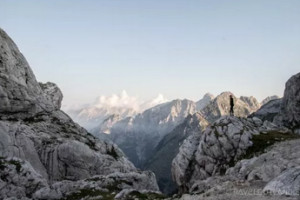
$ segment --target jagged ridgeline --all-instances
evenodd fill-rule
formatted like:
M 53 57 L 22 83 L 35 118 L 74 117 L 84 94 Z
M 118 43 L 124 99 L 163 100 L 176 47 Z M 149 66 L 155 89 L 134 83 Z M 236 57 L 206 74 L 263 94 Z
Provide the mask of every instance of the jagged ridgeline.
M 158 199 L 163 198 L 158 189 L 155 176 L 152 172 L 137 170 L 132 163 L 125 158 L 121 150 L 116 146 L 97 139 L 77 124 L 72 121 L 70 117 L 60 110 L 62 94 L 59 88 L 53 83 L 39 84 L 26 60 L 15 44 L 4 31 L 0 29 L 0 147 L 0 199 L 12 198 L 17 199 L 111 199 L 117 198 L 130 199 L 140 198 L 147 199 Z
M 179 189 L 179 193 L 184 194 L 180 199 L 188 199 L 211 200 L 218 199 L 222 200 L 233 199 L 249 199 L 256 200 L 279 199 L 294 200 L 299 199 L 300 178 L 300 155 L 299 151 L 300 143 L 299 135 L 300 131 L 300 72 L 287 81 L 283 99 L 272 99 L 248 118 L 241 118 L 226 116 L 220 118 L 209 126 L 203 133 L 199 131 L 187 138 L 180 147 L 179 152 L 172 163 L 172 175 Z
M 160 189 L 163 193 L 170 194 L 176 192 L 176 184 L 172 181 L 171 170 L 171 162 L 179 151 L 179 147 L 186 138 L 196 132 L 202 132 L 211 123 L 218 119 L 222 116 L 229 115 L 229 110 L 230 106 L 228 100 L 231 94 L 235 100 L 235 116 L 246 117 L 260 107 L 260 103 L 253 97 L 235 97 L 233 93 L 229 92 L 224 92 L 216 97 L 208 93 L 200 100 L 196 102 L 185 99 L 178 99 L 155 106 L 137 115 L 123 119 L 113 116 L 109 118 L 102 125 L 107 128 L 106 123 L 112 125 L 107 132 L 101 134 L 101 130 L 107 130 L 106 128 L 102 129 L 101 128 L 95 129 L 92 132 L 96 137 L 109 139 L 118 145 L 133 163 L 139 168 L 152 171 L 155 173 Z

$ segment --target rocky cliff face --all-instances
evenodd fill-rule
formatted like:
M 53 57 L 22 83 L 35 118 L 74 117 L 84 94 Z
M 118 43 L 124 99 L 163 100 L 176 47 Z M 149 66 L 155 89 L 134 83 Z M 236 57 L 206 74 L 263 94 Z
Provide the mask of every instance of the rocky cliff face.
M 250 112 L 253 112 L 259 109 L 261 106 L 260 104 L 255 97 L 252 96 L 248 97 L 245 96 L 241 96 L 240 99 L 241 100 L 247 104 L 249 108 Z
M 201 100 L 200 100 L 196 102 L 196 107 L 197 111 L 200 111 L 204 108 L 215 98 L 212 94 L 208 93 L 206 93 Z
M 81 191 L 98 191 L 98 193 L 85 193 L 86 196 L 115 195 L 125 189 L 159 191 L 154 174 L 150 172 L 140 172 L 124 157 L 122 152 L 114 145 L 103 142 L 97 139 L 75 123 L 64 113 L 59 110 L 62 98 L 62 93 L 54 83 L 39 84 L 25 59 L 13 42 L 4 31 L 0 29 L 0 128 L 0 183 L 1 187 L 0 194 L 1 199 L 12 197 L 18 198 L 51 199 L 66 198 L 74 193 Z M 105 178 L 112 180 L 107 183 L 96 185 Z M 114 191 L 108 190 L 113 183 Z
M 123 120 L 116 122 L 110 130 L 111 134 L 105 136 L 107 136 L 122 149 L 129 158 L 135 165 L 142 168 L 144 164 L 149 158 L 153 153 L 155 148 L 164 136 L 168 133 L 172 131 L 175 127 L 183 122 L 188 115 L 196 112 L 196 106 L 193 101 L 185 100 L 174 100 L 174 101 L 158 105 L 139 114 L 134 117 L 126 118 Z
M 274 99 L 276 100 L 271 100 L 266 103 L 257 111 L 256 112 L 251 114 L 250 117 L 256 117 L 264 121 L 267 120 L 271 122 L 273 122 L 274 118 L 279 114 L 281 109 L 282 99 Z
M 37 82 L 34 75 L 27 62 L 23 55 L 19 51 L 17 47 L 14 43 L 7 35 L 3 30 L 0 30 L 0 98 L 1 102 L 0 107 L 0 116 L 3 118 L 21 118 L 23 119 L 29 116 L 32 116 L 38 113 L 43 111 L 48 112 L 55 110 L 55 106 L 47 99 L 46 95 L 41 88 Z
M 246 154 L 246 150 L 253 144 L 251 140 L 252 136 L 259 134 L 259 128 L 262 124 L 261 120 L 244 119 L 233 117 L 226 117 L 222 117 L 206 129 L 203 133 L 199 132 L 187 138 L 181 146 L 178 154 L 172 162 L 172 170 L 173 180 L 175 180 L 181 192 L 187 192 L 193 185 L 193 184 L 199 180 L 203 180 L 211 176 L 224 173 L 228 167 L 242 156 Z
M 300 133 L 300 72 L 290 78 L 287 82 L 284 93 L 284 97 L 281 99 L 270 100 L 269 102 L 265 104 L 256 112 L 250 116 L 255 116 L 263 120 L 267 120 L 273 122 L 278 125 L 288 127 L 292 129 L 295 133 Z
M 253 97 L 244 97 L 238 98 L 234 96 L 231 92 L 224 92 L 219 95 L 204 108 L 202 109 L 202 113 L 211 124 L 222 116 L 230 115 L 230 95 L 232 95 L 234 99 L 234 115 L 240 117 L 246 117 L 257 110 L 259 108 L 259 104 L 255 98 Z
M 293 76 L 287 81 L 281 107 L 280 115 L 279 117 L 283 124 L 285 126 L 289 127 L 293 129 L 297 132 L 300 133 L 300 73 L 297 74 Z
M 239 161 L 234 167 L 228 169 L 225 175 L 211 177 L 207 179 L 198 181 L 191 190 L 190 194 L 183 195 L 180 199 L 185 200 L 197 199 L 202 200 L 213 200 L 217 199 L 221 200 L 234 199 L 261 200 L 279 199 L 288 200 L 297 200 L 299 197 L 299 155 L 298 151 L 300 140 L 296 139 L 275 144 L 267 149 L 265 153 L 252 158 Z
M 274 100 L 280 99 L 280 97 L 276 95 L 272 95 L 274 96 L 269 96 L 262 100 L 261 104 L 260 102 L 261 106 L 262 106 L 268 103 L 269 101 Z

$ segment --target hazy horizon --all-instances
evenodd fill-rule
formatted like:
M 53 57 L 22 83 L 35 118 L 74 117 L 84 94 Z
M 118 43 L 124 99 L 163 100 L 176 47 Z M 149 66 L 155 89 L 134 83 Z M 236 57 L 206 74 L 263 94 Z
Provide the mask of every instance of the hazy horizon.
M 9 0 L 0 0 L 0 26 L 10 35 L 26 58 L 34 72 L 38 81 L 45 82 L 50 81 L 56 83 L 61 89 L 64 95 L 63 105 L 68 106 L 93 103 L 97 97 L 101 96 L 108 99 L 113 96 L 119 94 L 124 90 L 128 92 L 128 99 L 134 103 L 146 102 L 160 95 L 161 100 L 186 99 L 197 101 L 207 92 L 217 95 L 225 91 L 231 91 L 237 96 L 254 96 L 260 101 L 268 96 L 275 95 L 282 96 L 286 81 L 293 75 L 300 71 L 299 63 L 300 41 L 300 1 L 295 0 L 285 1 L 275 0 L 233 1 L 154 1 L 141 1 L 135 0 L 123 1 L 117 0 L 113 1 L 105 0 L 101 1 L 63 0 L 44 1 L 32 0 L 25 1 Z

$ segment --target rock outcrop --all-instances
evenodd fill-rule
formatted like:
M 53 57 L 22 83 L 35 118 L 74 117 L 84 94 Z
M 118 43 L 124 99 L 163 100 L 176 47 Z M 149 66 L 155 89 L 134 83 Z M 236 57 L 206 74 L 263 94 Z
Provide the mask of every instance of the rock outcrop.
M 51 101 L 48 100 L 45 93 L 43 91 L 36 80 L 34 75 L 25 58 L 19 51 L 15 44 L 4 31 L 0 29 L 0 103 L 0 118 L 19 118 L 23 119 L 29 116 L 32 116 L 40 112 L 50 112 L 56 109 L 55 108 Z
M 149 190 L 158 192 L 158 187 L 155 179 L 155 175 L 151 172 L 142 172 L 136 169 L 124 156 L 117 146 L 101 141 L 90 134 L 84 129 L 72 121 L 70 117 L 60 110 L 62 94 L 58 87 L 54 83 L 39 84 L 26 61 L 13 42 L 4 31 L 0 29 L 0 125 L 0 166 L 1 170 L 0 183 L 1 187 L 0 194 L 0 199 L 11 198 L 19 198 L 50 199 L 65 198 L 78 190 L 83 180 L 91 182 L 85 185 L 85 190 L 92 190 L 98 183 L 93 177 L 109 178 L 113 176 L 117 189 L 110 193 L 108 185 L 104 186 L 98 185 L 96 189 L 103 190 L 112 195 L 124 189 Z M 127 183 L 124 187 L 119 186 L 122 181 Z M 59 190 L 53 189 L 59 186 Z M 53 195 L 56 191 L 58 194 Z
M 273 194 L 291 196 L 298 196 L 300 195 L 299 191 L 300 181 L 300 170 L 299 166 L 298 166 L 294 168 L 290 168 L 286 170 L 281 174 L 268 183 L 264 188 L 264 192 Z
M 234 99 L 234 115 L 238 117 L 246 117 L 257 110 L 259 107 L 259 105 L 257 101 L 254 97 L 241 97 L 241 99 L 240 99 L 236 97 L 230 92 L 223 92 L 215 98 L 204 108 L 201 111 L 206 118 L 211 124 L 222 116 L 230 115 L 230 95 L 232 95 Z
M 269 96 L 262 100 L 260 104 L 262 105 L 260 106 L 262 106 L 268 103 L 269 101 L 274 100 L 280 99 L 280 97 L 276 95 L 272 95 L 274 96 Z
M 259 128 L 263 123 L 259 120 L 245 119 L 226 116 L 228 117 L 222 117 L 206 129 L 203 133 L 199 132 L 187 138 L 181 146 L 178 154 L 173 161 L 172 166 L 172 172 L 173 180 L 175 180 L 181 192 L 187 192 L 193 185 L 193 184 L 199 180 L 203 180 L 209 177 L 217 174 L 221 174 L 235 162 L 246 154 L 246 150 L 253 145 L 251 139 L 254 134 L 259 135 Z
M 245 96 L 241 96 L 240 99 L 242 101 L 246 103 L 250 109 L 250 113 L 251 112 L 255 111 L 259 109 L 261 105 L 260 104 L 255 97 L 251 96 L 249 97 Z
M 206 93 L 201 100 L 200 100 L 196 102 L 196 107 L 197 111 L 200 111 L 204 108 L 215 98 L 212 94 L 208 93 Z
M 55 83 L 48 82 L 46 83 L 39 83 L 43 91 L 46 95 L 46 97 L 55 107 L 55 109 L 59 110 L 61 108 L 61 104 L 63 97 L 63 95 L 61 91 Z
M 188 192 L 191 194 L 185 194 L 180 198 L 181 200 L 194 199 L 218 199 L 222 200 L 229 199 L 249 199 L 253 200 L 262 199 L 264 200 L 277 198 L 298 200 L 300 183 L 299 178 L 299 163 L 300 155 L 298 150 L 300 139 L 297 133 L 299 125 L 299 82 L 300 74 L 297 74 L 287 81 L 284 98 L 272 100 L 267 103 L 259 110 L 250 117 L 254 118 L 241 119 L 230 117 L 221 118 L 206 129 L 203 133 L 199 133 L 191 136 L 183 143 L 177 156 L 173 161 L 172 170 L 172 175 L 182 192 Z M 230 121 L 228 124 L 221 121 Z
M 259 110 L 254 113 L 251 114 L 250 117 L 256 117 L 262 120 L 263 121 L 267 120 L 271 122 L 273 122 L 275 117 L 279 114 L 281 109 L 282 99 L 274 99 L 276 100 L 271 100 L 264 104 Z
M 299 133 L 300 133 L 300 73 L 298 73 L 290 78 L 287 82 L 285 87 L 284 96 L 282 100 L 280 115 L 277 120 L 281 121 L 283 125 L 290 128 Z
M 265 153 L 253 158 L 239 161 L 234 167 L 227 169 L 225 176 L 215 176 L 207 178 L 208 179 L 198 181 L 190 191 L 190 194 L 183 195 L 180 199 L 183 200 L 195 199 L 204 200 L 212 200 L 217 199 L 221 200 L 234 199 L 261 200 L 279 199 L 286 200 L 297 200 L 299 197 L 299 188 L 300 184 L 299 179 L 299 149 L 300 139 L 281 142 L 269 147 Z

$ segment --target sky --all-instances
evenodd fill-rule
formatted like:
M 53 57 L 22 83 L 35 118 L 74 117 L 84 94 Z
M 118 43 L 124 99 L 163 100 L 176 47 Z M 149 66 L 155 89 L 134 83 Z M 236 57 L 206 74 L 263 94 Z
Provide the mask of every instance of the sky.
M 99 96 L 109 96 L 115 94 L 119 94 L 124 90 L 130 95 L 143 100 L 151 99 L 162 93 L 166 99 L 185 98 L 198 101 L 207 92 L 217 95 L 224 91 L 230 91 L 237 95 L 254 96 L 259 100 L 274 94 L 282 96 L 286 81 L 294 74 L 300 72 L 300 0 L 150 0 L 50 0 L 0 0 L 0 27 L 6 31 L 13 39 L 30 64 L 38 80 L 42 82 L 55 82 L 61 89 L 64 95 L 63 105 L 77 105 L 93 102 Z

